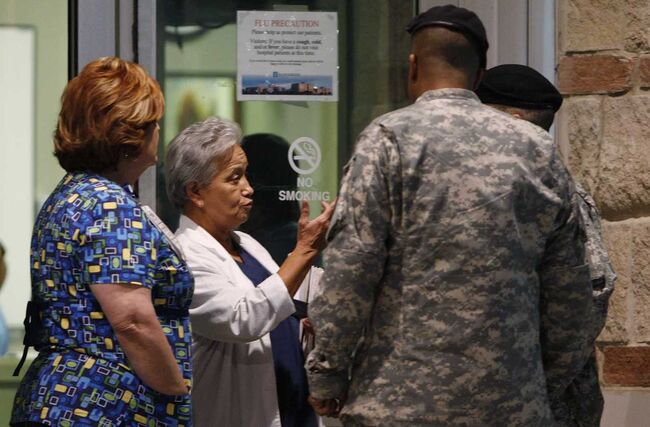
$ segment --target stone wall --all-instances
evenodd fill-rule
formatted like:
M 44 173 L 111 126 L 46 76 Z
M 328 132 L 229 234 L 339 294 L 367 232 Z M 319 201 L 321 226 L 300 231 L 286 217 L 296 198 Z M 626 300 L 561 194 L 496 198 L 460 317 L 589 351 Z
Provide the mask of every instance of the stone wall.
M 559 138 L 572 173 L 593 195 L 602 214 L 605 238 L 618 278 L 610 306 L 609 318 L 604 331 L 598 339 L 599 357 L 601 361 L 601 380 L 606 389 L 614 387 L 650 387 L 650 264 L 650 0 L 558 0 L 558 86 L 566 98 L 559 117 Z

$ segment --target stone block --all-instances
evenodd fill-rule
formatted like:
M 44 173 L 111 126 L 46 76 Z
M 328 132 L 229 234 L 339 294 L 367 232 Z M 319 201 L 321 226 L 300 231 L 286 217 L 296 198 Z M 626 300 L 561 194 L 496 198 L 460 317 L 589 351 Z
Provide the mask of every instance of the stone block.
M 593 94 L 613 94 L 627 92 L 632 88 L 632 72 L 635 65 L 631 59 L 616 55 L 581 55 L 579 56 L 565 56 L 561 58 L 558 67 L 558 87 L 561 92 L 566 95 Z
M 650 113 L 650 95 L 636 95 L 613 98 L 606 98 L 603 102 L 603 137 L 600 153 L 600 174 L 596 196 L 603 215 L 606 219 L 615 220 L 646 216 L 650 211 L 650 157 Z
M 650 2 L 646 0 L 562 0 L 559 9 L 561 26 L 560 39 L 560 46 L 563 53 L 574 52 L 588 52 L 608 50 L 626 50 L 630 52 L 637 52 L 648 51 L 650 44 Z
M 636 220 L 640 223 L 635 227 L 633 234 L 632 247 L 633 245 L 631 274 L 632 278 L 632 288 L 630 303 L 633 315 L 633 323 L 634 331 L 633 338 L 636 343 L 650 343 L 650 310 L 647 309 L 650 307 L 650 264 L 648 261 L 650 258 L 650 220 L 646 218 L 642 220 Z
M 650 347 L 642 347 L 638 346 L 630 347 L 623 346 L 619 347 L 615 346 L 608 346 L 603 349 L 604 362 L 603 367 L 603 383 L 610 386 L 639 387 L 646 387 L 650 386 Z
M 629 325 L 631 321 L 629 305 L 629 290 L 631 286 L 634 248 L 632 244 L 634 234 L 637 230 L 639 220 L 632 220 L 616 222 L 610 222 L 602 220 L 604 242 L 617 277 L 614 291 L 610 298 L 607 322 L 597 341 L 601 343 L 626 343 L 630 341 L 629 330 Z
M 642 88 L 646 88 L 650 87 L 650 56 L 646 56 L 639 59 L 639 84 Z
M 601 122 L 601 97 L 573 97 L 565 100 L 562 107 L 559 120 L 560 137 L 564 142 L 563 146 L 568 147 L 568 166 L 575 180 L 583 185 L 589 192 L 594 193 L 597 187 L 599 176 L 600 143 L 602 127 Z

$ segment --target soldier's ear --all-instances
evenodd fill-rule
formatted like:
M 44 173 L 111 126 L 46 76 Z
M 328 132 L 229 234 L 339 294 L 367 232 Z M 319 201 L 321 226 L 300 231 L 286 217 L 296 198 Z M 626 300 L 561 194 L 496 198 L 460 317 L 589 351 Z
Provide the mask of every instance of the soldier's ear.
M 473 90 L 476 90 L 480 84 L 483 78 L 485 73 L 485 69 L 481 67 L 480 66 L 476 73 L 475 80 L 473 86 Z
M 409 83 L 413 84 L 413 83 L 417 81 L 418 77 L 418 69 L 417 64 L 418 66 L 418 60 L 417 56 L 413 53 L 410 53 L 408 59 L 409 66 L 408 71 L 408 75 Z

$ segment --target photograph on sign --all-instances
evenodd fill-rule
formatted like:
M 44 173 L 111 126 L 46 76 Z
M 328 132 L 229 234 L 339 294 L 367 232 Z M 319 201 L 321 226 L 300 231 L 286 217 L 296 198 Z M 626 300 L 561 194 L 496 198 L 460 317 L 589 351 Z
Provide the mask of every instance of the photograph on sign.
M 322 101 L 338 101 L 337 13 L 333 12 L 310 12 L 238 11 L 237 26 L 238 65 L 237 88 L 237 100 Z
M 296 96 L 319 95 L 332 95 L 332 77 L 330 76 L 271 77 L 255 75 L 243 75 L 241 79 L 242 83 L 241 92 L 244 95 L 254 95 L 259 94 L 279 96 L 285 96 L 289 95 Z

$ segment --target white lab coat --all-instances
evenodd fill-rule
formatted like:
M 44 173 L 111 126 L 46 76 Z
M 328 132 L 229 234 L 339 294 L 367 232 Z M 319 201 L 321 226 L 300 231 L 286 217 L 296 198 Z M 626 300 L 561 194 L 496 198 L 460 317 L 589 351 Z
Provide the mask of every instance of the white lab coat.
M 193 386 L 192 393 L 194 426 L 199 427 L 281 427 L 277 398 L 273 359 L 269 332 L 295 311 L 294 305 L 285 285 L 277 273 L 279 268 L 270 255 L 255 239 L 245 233 L 235 232 L 241 246 L 264 266 L 272 275 L 256 288 L 243 273 L 230 255 L 208 232 L 185 216 L 181 216 L 180 223 L 176 236 L 195 279 L 195 289 L 190 310 L 193 338 Z

